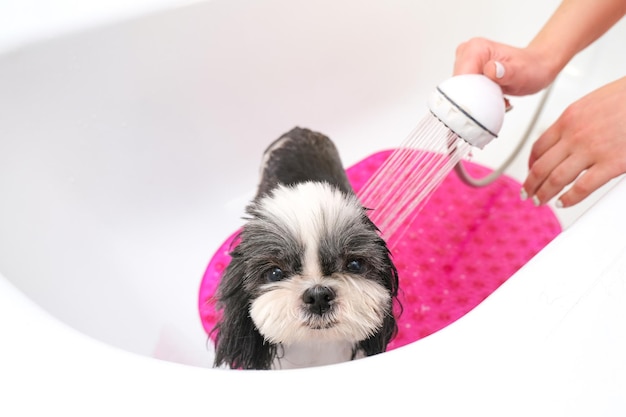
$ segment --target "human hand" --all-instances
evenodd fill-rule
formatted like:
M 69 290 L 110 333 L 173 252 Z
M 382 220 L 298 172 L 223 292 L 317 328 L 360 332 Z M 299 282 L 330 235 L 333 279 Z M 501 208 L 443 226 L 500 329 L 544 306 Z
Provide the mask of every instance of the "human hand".
M 518 48 L 482 38 L 474 38 L 457 46 L 454 68 L 454 75 L 473 73 L 485 75 L 500 85 L 505 94 L 518 95 L 525 95 L 535 93 L 546 87 L 554 80 L 560 68 L 555 68 L 555 64 L 549 55 L 542 53 L 540 49 L 532 47 Z
M 626 172 L 626 76 L 592 92 L 568 107 L 556 122 L 542 134 L 533 145 L 529 161 L 529 174 L 524 182 L 521 194 L 522 198 L 531 196 L 536 205 L 544 204 L 562 191 L 566 186 L 573 183 L 572 187 L 560 196 L 556 203 L 557 207 L 567 207 L 578 203 L 610 180 Z

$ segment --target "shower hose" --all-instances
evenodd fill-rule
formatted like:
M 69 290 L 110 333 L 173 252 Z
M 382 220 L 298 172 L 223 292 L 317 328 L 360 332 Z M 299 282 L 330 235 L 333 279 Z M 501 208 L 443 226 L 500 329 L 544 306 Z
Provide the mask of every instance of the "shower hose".
M 464 168 L 462 161 L 460 161 L 456 164 L 454 169 L 462 181 L 468 185 L 475 187 L 483 187 L 490 184 L 499 178 L 515 159 L 518 155 L 527 141 L 535 127 L 538 120 L 542 112 L 546 102 L 552 90 L 553 84 L 551 84 L 544 92 L 542 97 L 524 133 L 516 147 L 511 154 L 499 167 L 489 174 L 481 178 L 472 178 Z

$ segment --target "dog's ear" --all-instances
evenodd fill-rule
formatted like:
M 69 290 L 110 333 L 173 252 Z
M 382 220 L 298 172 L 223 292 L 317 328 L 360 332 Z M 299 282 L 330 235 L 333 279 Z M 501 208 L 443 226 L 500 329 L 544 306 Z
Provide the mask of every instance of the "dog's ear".
M 231 254 L 232 258 L 219 284 L 217 291 L 217 308 L 222 310 L 222 318 L 211 332 L 215 334 L 215 353 L 214 366 L 228 365 L 232 369 L 269 369 L 275 356 L 276 347 L 268 342 L 266 342 L 255 326 L 249 314 L 250 296 L 245 289 L 244 283 L 246 270 L 243 256 L 235 249 Z
M 385 351 L 389 342 L 396 336 L 398 329 L 396 314 L 402 314 L 402 306 L 398 298 L 399 284 L 398 272 L 391 258 L 391 254 L 384 240 L 381 237 L 378 243 L 384 260 L 382 269 L 378 271 L 380 277 L 383 284 L 388 291 L 391 298 L 391 302 L 390 309 L 384 319 L 381 327 L 378 332 L 366 339 L 358 343 L 358 348 L 367 356 L 377 354 Z M 354 352 L 355 357 L 358 352 Z
M 358 350 L 353 354 L 354 358 L 360 349 L 366 356 L 370 356 L 384 352 L 386 349 L 388 344 L 397 332 L 397 323 L 395 318 L 391 314 L 384 319 L 382 327 L 377 333 L 366 339 L 358 343 Z

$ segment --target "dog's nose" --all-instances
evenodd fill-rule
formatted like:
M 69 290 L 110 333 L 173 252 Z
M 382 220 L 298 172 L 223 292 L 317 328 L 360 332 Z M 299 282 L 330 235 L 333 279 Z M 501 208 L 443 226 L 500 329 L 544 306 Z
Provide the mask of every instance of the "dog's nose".
M 304 303 L 307 305 L 310 312 L 316 314 L 321 315 L 330 309 L 331 303 L 336 298 L 335 292 L 331 288 L 324 286 L 316 286 L 306 290 L 303 294 L 302 298 Z

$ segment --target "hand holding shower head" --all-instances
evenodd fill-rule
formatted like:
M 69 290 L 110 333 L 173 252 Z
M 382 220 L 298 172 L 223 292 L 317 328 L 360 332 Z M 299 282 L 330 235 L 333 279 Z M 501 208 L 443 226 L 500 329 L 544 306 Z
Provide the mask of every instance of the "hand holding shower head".
M 452 77 L 439 85 L 431 95 L 428 104 L 430 111 L 409 136 L 403 146 L 391 155 L 360 192 L 360 197 L 365 206 L 375 208 L 369 216 L 388 240 L 397 231 L 401 232 L 419 212 L 430 196 L 447 175 L 470 151 L 472 147 L 482 148 L 497 136 L 503 123 L 505 108 L 505 101 L 499 85 L 482 75 L 471 74 Z M 400 235 L 395 235 L 395 241 L 399 240 Z M 387 242 L 393 247 L 396 242 Z
M 502 126 L 505 112 L 510 109 L 507 99 L 503 97 L 500 86 L 485 76 L 477 74 L 467 74 L 453 77 L 441 83 L 431 95 L 428 103 L 431 113 L 459 137 L 472 146 L 482 149 L 497 136 Z M 535 126 L 552 89 L 551 85 L 543 96 L 524 134 L 516 147 L 505 161 L 491 173 L 482 178 L 473 178 L 465 170 L 461 160 L 456 164 L 454 168 L 460 179 L 468 185 L 476 187 L 482 187 L 493 183 L 507 169 L 523 148 Z
M 451 130 L 471 145 L 482 149 L 497 136 L 503 124 L 505 109 L 505 101 L 500 86 L 486 76 L 478 74 L 465 74 L 450 78 L 439 85 L 431 95 L 428 104 L 430 111 L 444 124 Z
M 453 77 L 441 83 L 431 95 L 428 101 L 429 112 L 418 124 L 405 141 L 385 162 L 358 193 L 365 207 L 373 209 L 369 217 L 379 227 L 391 248 L 400 241 L 403 232 L 418 214 L 434 191 L 453 168 L 462 181 L 471 186 L 480 187 L 490 184 L 500 176 L 520 151 L 536 121 L 548 95 L 546 93 L 523 139 L 505 163 L 484 178 L 476 179 L 469 176 L 463 167 L 462 158 L 470 154 L 472 147 L 482 149 L 498 135 L 503 124 L 507 105 L 500 86 L 485 76 L 477 74 L 468 74 Z

